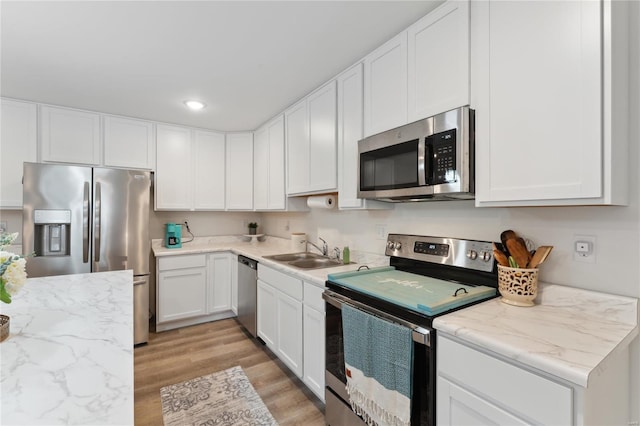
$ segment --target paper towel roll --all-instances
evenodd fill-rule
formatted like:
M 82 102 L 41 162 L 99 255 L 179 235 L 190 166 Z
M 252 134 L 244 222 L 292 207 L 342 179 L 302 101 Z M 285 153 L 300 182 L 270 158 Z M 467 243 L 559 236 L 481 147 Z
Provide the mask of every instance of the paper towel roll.
M 309 208 L 332 209 L 336 204 L 334 195 L 323 195 L 321 196 L 311 196 L 307 198 L 307 205 Z
M 307 238 L 305 233 L 292 233 L 291 236 L 291 241 L 292 251 L 295 252 L 302 252 L 306 251 L 306 238 Z

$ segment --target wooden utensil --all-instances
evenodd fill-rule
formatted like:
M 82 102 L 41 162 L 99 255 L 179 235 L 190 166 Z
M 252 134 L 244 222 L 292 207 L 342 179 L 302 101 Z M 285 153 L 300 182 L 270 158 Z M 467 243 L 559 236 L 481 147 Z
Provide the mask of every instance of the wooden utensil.
M 503 266 L 509 266 L 508 257 L 504 252 L 497 247 L 495 243 L 493 245 L 493 251 L 494 257 L 498 263 L 499 264 Z
M 520 237 L 517 237 L 518 242 L 525 248 L 527 256 L 527 264 L 524 266 L 520 266 L 523 267 L 528 267 L 529 264 L 532 258 L 532 256 L 531 252 L 527 249 L 527 245 L 524 239 Z
M 513 258 L 520 268 L 525 268 L 528 266 L 530 253 L 528 251 L 525 244 L 516 238 L 511 238 L 506 241 L 507 250 L 508 249 L 510 254 Z
M 553 248 L 553 246 L 540 246 L 536 251 L 533 257 L 529 263 L 529 268 L 535 268 L 544 262 Z
M 512 230 L 505 230 L 500 234 L 500 238 L 506 254 L 508 258 L 510 254 L 508 250 L 509 250 L 506 244 L 506 240 L 513 238 L 517 238 L 517 234 Z

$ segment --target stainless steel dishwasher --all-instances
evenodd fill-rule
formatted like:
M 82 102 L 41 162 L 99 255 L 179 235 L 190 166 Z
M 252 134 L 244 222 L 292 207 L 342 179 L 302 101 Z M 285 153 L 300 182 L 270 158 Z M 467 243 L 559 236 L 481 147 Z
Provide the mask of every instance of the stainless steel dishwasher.
M 256 307 L 257 309 L 257 266 L 258 262 L 252 259 L 239 255 L 238 258 L 238 304 L 237 308 L 238 320 L 253 337 L 257 337 Z

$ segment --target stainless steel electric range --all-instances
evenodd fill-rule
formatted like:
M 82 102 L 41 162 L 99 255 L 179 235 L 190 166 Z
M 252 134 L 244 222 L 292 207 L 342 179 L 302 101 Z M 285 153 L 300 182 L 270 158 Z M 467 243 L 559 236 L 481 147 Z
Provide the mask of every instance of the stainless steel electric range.
M 342 318 L 341 308 L 345 304 L 382 319 L 411 329 L 413 338 L 413 388 L 411 398 L 411 425 L 435 425 L 436 333 L 431 324 L 435 317 L 479 303 L 497 296 L 497 271 L 492 252 L 492 242 L 412 235 L 389 234 L 385 254 L 390 256 L 390 267 L 370 268 L 363 267 L 359 271 L 329 275 L 324 294 L 326 305 L 326 423 L 333 426 L 365 424 L 352 410 L 346 388 Z

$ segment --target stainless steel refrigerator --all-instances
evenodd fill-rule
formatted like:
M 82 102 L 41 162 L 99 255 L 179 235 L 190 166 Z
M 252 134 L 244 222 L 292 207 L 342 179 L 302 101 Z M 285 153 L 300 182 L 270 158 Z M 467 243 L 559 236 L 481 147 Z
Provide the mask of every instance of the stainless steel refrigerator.
M 30 277 L 109 271 L 132 269 L 134 277 L 134 345 L 148 341 L 149 295 L 149 258 L 150 254 L 149 219 L 151 176 L 149 171 L 115 169 L 66 165 L 24 163 L 23 188 L 23 253 L 36 253 L 27 263 L 27 272 Z

